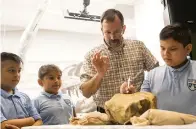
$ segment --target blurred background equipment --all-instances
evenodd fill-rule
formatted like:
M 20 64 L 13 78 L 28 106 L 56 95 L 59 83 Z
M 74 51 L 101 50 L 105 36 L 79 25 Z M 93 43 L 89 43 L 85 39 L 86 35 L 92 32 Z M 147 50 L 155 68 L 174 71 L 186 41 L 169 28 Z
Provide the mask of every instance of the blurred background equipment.
M 87 6 L 91 5 L 90 4 L 90 0 L 83 0 L 83 10 L 79 12 L 81 13 L 73 12 L 69 12 L 69 10 L 67 10 L 67 14 L 68 12 L 69 16 L 64 16 L 64 18 L 72 19 L 81 20 L 92 21 L 96 22 L 100 22 L 100 16 L 92 15 L 89 14 L 89 12 L 87 12 Z
M 25 29 L 21 37 L 20 42 L 19 55 L 23 60 L 25 63 L 25 59 L 26 53 L 31 44 L 35 38 L 39 28 L 39 24 L 49 4 L 50 0 L 44 0 L 44 2 L 40 4 L 38 9 L 36 13 Z

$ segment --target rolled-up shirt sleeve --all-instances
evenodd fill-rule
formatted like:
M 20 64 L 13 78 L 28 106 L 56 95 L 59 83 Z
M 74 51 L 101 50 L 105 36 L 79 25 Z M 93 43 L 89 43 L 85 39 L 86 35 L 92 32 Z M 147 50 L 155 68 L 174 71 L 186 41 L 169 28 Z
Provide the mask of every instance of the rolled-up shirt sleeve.
M 149 49 L 145 46 L 143 42 L 139 42 L 141 43 L 142 53 L 144 58 L 144 62 L 145 70 L 149 71 L 153 69 L 154 68 L 159 66 L 159 62 L 158 61 L 152 54 Z

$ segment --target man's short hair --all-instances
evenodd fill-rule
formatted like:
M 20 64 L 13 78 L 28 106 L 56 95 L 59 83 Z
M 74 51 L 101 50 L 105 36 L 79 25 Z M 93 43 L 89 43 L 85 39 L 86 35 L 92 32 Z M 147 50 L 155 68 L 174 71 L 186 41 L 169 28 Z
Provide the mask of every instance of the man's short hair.
M 102 24 L 104 20 L 112 22 L 115 20 L 115 16 L 119 16 L 117 17 L 121 20 L 121 24 L 124 25 L 124 18 L 121 12 L 115 9 L 109 9 L 107 10 L 102 14 L 101 18 L 101 22 Z
M 176 41 L 177 41 L 182 44 L 183 44 L 184 47 L 188 45 L 189 44 L 191 44 L 191 32 L 186 25 L 177 23 L 176 24 L 168 25 L 162 29 L 159 36 L 160 36 L 160 40 L 166 40 L 171 38 Z
M 18 55 L 17 55 L 13 53 L 5 52 L 1 52 L 1 62 L 9 60 L 13 61 L 19 64 L 24 62 L 22 60 Z
M 43 79 L 47 74 L 53 71 L 60 72 L 58 73 L 62 74 L 62 72 L 59 67 L 53 64 L 46 64 L 48 65 L 44 65 L 39 68 L 38 75 L 39 79 Z

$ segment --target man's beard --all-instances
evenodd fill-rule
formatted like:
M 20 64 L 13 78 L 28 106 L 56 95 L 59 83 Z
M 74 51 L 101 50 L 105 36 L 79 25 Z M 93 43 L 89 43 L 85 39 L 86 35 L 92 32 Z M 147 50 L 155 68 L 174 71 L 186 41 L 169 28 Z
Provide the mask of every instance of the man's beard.
M 109 40 L 108 44 L 109 44 L 110 47 L 115 48 L 119 47 L 121 45 L 121 41 L 119 39 L 115 39 L 113 40 Z
M 124 46 L 123 41 L 122 39 L 115 39 L 113 40 L 109 40 L 108 42 L 104 40 L 106 44 L 109 48 L 110 49 L 114 51 L 118 51 L 122 50 L 123 46 Z

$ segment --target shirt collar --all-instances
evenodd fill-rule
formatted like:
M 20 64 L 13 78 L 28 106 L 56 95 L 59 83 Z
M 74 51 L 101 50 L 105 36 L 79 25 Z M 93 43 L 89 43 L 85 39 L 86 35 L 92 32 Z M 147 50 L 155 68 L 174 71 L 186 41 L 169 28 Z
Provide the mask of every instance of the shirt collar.
M 2 89 L 1 90 L 1 96 L 3 96 L 5 98 L 9 98 L 11 96 L 16 96 L 20 98 L 20 96 L 21 98 L 20 93 L 17 88 L 15 88 L 13 89 L 14 93 L 15 94 L 11 94 L 6 91 Z
M 61 98 L 62 97 L 62 93 L 58 92 L 58 94 L 57 95 L 51 94 L 47 92 L 43 91 L 42 93 L 41 91 L 41 94 L 47 96 L 49 98 Z
M 190 62 L 190 60 L 188 60 L 186 64 L 181 67 L 176 69 L 169 66 L 168 65 L 169 70 L 173 72 L 177 71 L 181 72 L 182 71 L 189 66 Z

